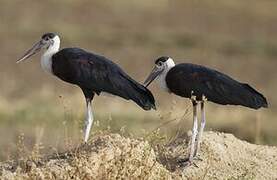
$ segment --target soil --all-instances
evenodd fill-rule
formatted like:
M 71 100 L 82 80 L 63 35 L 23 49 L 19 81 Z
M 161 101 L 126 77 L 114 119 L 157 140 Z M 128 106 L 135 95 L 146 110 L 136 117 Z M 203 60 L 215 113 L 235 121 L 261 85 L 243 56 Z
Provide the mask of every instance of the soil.
M 190 166 L 185 166 L 179 161 L 187 156 L 188 146 L 188 137 L 180 137 L 165 145 L 150 145 L 147 141 L 140 139 L 134 139 L 122 136 L 118 134 L 101 134 L 94 136 L 90 142 L 67 152 L 62 153 L 37 159 L 29 159 L 0 163 L 0 179 L 259 179 L 277 179 L 277 147 L 264 146 L 252 144 L 238 139 L 231 134 L 220 133 L 216 132 L 205 132 L 203 138 L 200 154 Z

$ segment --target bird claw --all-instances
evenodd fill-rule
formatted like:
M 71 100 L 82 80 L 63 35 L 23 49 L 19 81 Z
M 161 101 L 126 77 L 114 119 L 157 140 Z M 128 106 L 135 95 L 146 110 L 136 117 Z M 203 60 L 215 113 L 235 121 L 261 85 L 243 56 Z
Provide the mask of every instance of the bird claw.
M 189 160 L 189 158 L 185 158 L 177 160 L 177 163 L 179 167 L 188 167 L 192 165 L 198 168 L 200 167 L 194 162 L 195 161 Z
M 199 161 L 203 162 L 202 161 L 204 160 L 199 156 L 195 156 L 194 159 L 194 160 Z
M 187 167 L 192 165 L 198 168 L 200 167 L 194 162 L 197 161 L 201 161 L 202 163 L 203 159 L 199 156 L 199 153 L 198 155 L 194 155 L 193 159 L 191 161 L 187 156 L 186 158 L 178 159 L 177 162 L 178 166 L 181 167 Z

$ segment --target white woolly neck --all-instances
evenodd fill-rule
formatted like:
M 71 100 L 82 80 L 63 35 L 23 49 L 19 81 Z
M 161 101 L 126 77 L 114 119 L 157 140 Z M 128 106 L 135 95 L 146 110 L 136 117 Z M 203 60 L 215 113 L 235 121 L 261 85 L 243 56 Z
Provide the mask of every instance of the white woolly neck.
M 41 66 L 43 70 L 47 72 L 52 74 L 52 56 L 59 51 L 60 45 L 60 39 L 58 35 L 56 35 L 53 39 L 53 43 L 48 47 L 41 57 Z
M 166 76 L 169 70 L 175 66 L 175 64 L 172 58 L 168 58 L 168 60 L 164 63 L 164 67 L 165 66 L 163 71 L 158 77 L 159 84 L 161 88 L 162 89 L 168 92 L 169 92 L 169 90 L 166 83 Z

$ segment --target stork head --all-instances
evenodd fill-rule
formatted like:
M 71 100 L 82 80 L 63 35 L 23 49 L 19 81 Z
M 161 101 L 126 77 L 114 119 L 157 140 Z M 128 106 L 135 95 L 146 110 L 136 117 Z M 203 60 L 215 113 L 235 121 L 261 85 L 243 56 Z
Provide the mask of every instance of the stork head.
M 60 39 L 58 35 L 54 33 L 47 33 L 43 35 L 42 35 L 41 39 L 30 48 L 17 62 L 18 63 L 27 59 L 41 50 L 43 50 L 47 52 L 57 52 L 59 50 L 60 44 Z
M 151 84 L 151 82 L 157 78 L 164 80 L 165 77 L 167 73 L 171 68 L 175 66 L 173 59 L 167 56 L 163 56 L 155 60 L 155 65 L 153 69 L 150 74 L 145 81 L 144 84 L 146 87 Z

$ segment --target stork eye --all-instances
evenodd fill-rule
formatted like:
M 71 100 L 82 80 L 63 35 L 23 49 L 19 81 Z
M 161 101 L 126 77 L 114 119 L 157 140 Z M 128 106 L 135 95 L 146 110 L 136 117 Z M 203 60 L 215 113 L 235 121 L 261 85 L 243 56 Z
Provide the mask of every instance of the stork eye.
M 157 64 L 158 66 L 162 66 L 162 62 L 158 62 Z

